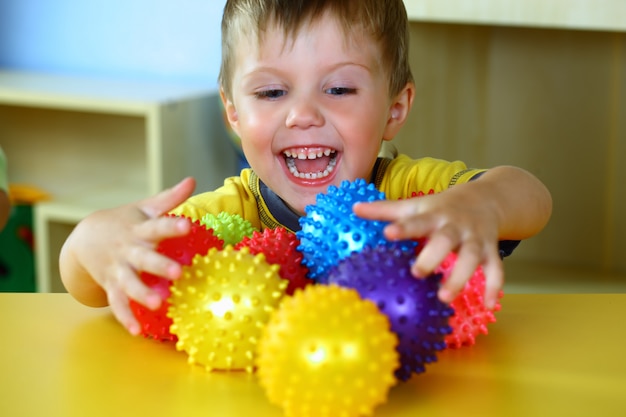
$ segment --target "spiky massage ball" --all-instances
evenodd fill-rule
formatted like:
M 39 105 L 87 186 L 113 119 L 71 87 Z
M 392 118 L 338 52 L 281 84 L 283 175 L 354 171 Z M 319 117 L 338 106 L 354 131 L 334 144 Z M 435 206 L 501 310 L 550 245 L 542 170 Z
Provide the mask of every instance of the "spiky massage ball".
M 455 314 L 450 321 L 450 325 L 453 331 L 445 340 L 448 348 L 459 348 L 463 346 L 470 346 L 474 344 L 478 335 L 488 333 L 487 325 L 496 321 L 495 312 L 501 310 L 501 303 L 498 301 L 493 309 L 487 309 L 484 304 L 485 278 L 482 267 L 478 267 L 461 292 L 454 299 L 449 305 L 454 309 Z M 450 276 L 457 259 L 457 254 L 452 252 L 444 260 L 436 270 L 443 275 L 443 282 Z M 504 292 L 500 291 L 499 298 L 502 298 Z
M 257 365 L 259 381 L 270 401 L 282 408 L 287 417 L 361 416 L 370 415 L 376 406 L 385 402 L 390 388 L 396 381 L 392 374 L 398 365 L 398 357 L 395 347 L 398 339 L 389 329 L 388 319 L 369 301 L 361 299 L 356 291 L 336 286 L 311 285 L 283 300 L 263 331 L 259 343 Z
M 296 289 L 304 287 L 314 282 L 307 278 L 308 270 L 302 263 L 302 255 L 297 249 L 299 242 L 295 234 L 290 232 L 283 227 L 279 227 L 274 229 L 265 229 L 262 233 L 255 231 L 251 237 L 244 237 L 241 242 L 236 245 L 235 249 L 246 247 L 250 248 L 250 253 L 254 254 L 263 253 L 266 257 L 266 261 L 271 264 L 277 264 L 280 266 L 279 273 L 282 278 L 288 280 L 289 284 L 286 290 L 286 295 L 292 295 Z
M 171 320 L 167 315 L 169 304 L 167 300 L 169 298 L 171 281 L 149 273 L 141 272 L 140 277 L 145 284 L 159 293 L 163 301 L 158 309 L 152 310 L 130 299 L 130 308 L 141 327 L 140 332 L 144 337 L 162 341 L 175 341 L 176 337 L 170 332 Z M 187 235 L 165 239 L 158 243 L 156 251 L 176 261 L 182 265 L 190 265 L 195 254 L 206 255 L 211 247 L 221 249 L 223 245 L 223 241 L 213 234 L 212 230 L 208 229 L 197 221 L 192 222 L 188 219 L 190 223 L 190 230 Z M 168 217 L 178 217 L 172 215 Z
M 352 253 L 357 252 L 368 246 L 375 247 L 380 245 L 404 248 L 412 248 L 416 246 L 416 242 L 410 241 L 400 241 L 390 242 L 383 236 L 383 229 L 389 223 L 356 217 L 351 208 L 356 202 L 371 202 L 385 199 L 384 193 L 377 190 L 373 184 L 368 184 L 364 179 L 358 179 L 352 182 L 344 181 L 338 187 L 330 186 L 325 194 L 321 193 L 316 196 L 316 205 L 310 205 L 305 208 L 306 215 L 300 218 L 301 230 L 296 233 L 301 242 L 298 248 L 303 254 L 303 263 L 309 270 L 309 277 L 320 283 L 326 283 L 329 271 L 340 261 Z
M 360 252 L 351 255 L 340 263 L 337 268 L 332 270 L 329 276 L 329 283 L 357 290 L 361 297 L 373 301 L 389 319 L 392 331 L 398 335 L 399 340 L 398 349 L 401 365 L 396 371 L 396 377 L 401 380 L 408 380 L 413 373 L 421 373 L 425 371 L 425 364 L 436 361 L 438 352 L 446 347 L 444 339 L 451 331 L 448 320 L 454 311 L 438 299 L 437 294 L 441 275 L 432 275 L 423 279 L 417 279 L 410 273 L 410 267 L 414 257 L 414 252 L 381 246 L 374 248 L 365 248 Z
M 202 365 L 207 370 L 245 370 L 252 373 L 260 332 L 269 319 L 270 314 L 278 305 L 283 296 L 288 283 L 280 278 L 278 274 L 279 265 L 268 265 L 263 254 L 252 255 L 247 247 L 237 251 L 231 246 L 227 246 L 221 251 L 212 248 L 206 256 L 196 256 L 190 266 L 184 268 L 183 276 L 175 281 L 171 287 L 170 308 L 167 315 L 174 321 L 170 331 L 178 337 L 175 349 L 187 351 L 189 363 Z
M 213 229 L 215 234 L 224 241 L 224 245 L 235 245 L 241 241 L 246 236 L 251 236 L 256 229 L 253 227 L 251 223 L 239 215 L 234 213 L 220 212 L 217 216 L 210 213 L 205 214 L 199 222 L 208 228 Z

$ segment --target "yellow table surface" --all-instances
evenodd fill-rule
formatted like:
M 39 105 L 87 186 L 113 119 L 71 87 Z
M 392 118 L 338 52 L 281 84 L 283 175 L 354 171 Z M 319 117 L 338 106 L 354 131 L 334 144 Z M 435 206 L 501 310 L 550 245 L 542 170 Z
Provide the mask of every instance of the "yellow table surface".
M 2 337 L 0 361 L 0 416 L 81 416 L 185 416 L 283 416 L 281 409 L 268 402 L 254 375 L 236 372 L 207 373 L 202 367 L 187 365 L 185 353 L 176 351 L 172 345 L 129 335 L 114 319 L 108 309 L 93 309 L 81 305 L 66 294 L 16 294 L 0 293 L 0 333 Z M 490 325 L 489 335 L 480 337 L 476 345 L 440 353 L 438 362 L 427 366 L 426 372 L 392 388 L 387 403 L 376 408 L 374 416 L 603 416 L 626 416 L 626 294 L 545 295 L 512 294 L 504 296 L 496 324 Z

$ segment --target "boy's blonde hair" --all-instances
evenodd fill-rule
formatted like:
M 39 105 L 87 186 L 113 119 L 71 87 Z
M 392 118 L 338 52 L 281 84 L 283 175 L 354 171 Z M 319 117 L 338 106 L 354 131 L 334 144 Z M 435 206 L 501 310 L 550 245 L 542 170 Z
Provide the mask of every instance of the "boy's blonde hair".
M 407 14 L 402 0 L 228 0 L 225 6 L 222 22 L 222 59 L 219 77 L 219 82 L 227 97 L 231 99 L 232 77 L 237 42 L 242 35 L 261 41 L 263 32 L 272 24 L 284 30 L 285 37 L 295 36 L 304 25 L 314 22 L 326 13 L 335 17 L 348 36 L 358 33 L 363 33 L 378 42 L 381 53 L 382 66 L 389 77 L 389 91 L 391 98 L 399 93 L 407 83 L 413 81 L 408 59 L 409 32 Z

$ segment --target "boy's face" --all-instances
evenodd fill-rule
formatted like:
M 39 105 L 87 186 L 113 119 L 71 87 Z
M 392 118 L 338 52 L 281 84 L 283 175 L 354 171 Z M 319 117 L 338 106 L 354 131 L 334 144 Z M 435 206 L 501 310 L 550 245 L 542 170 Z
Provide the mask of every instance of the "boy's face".
M 380 55 L 377 44 L 369 38 L 358 36 L 347 42 L 344 33 L 330 17 L 324 17 L 312 25 L 303 27 L 295 39 L 286 42 L 282 28 L 271 27 L 264 35 L 262 43 L 242 36 L 237 45 L 230 100 L 224 100 L 229 122 L 241 139 L 243 150 L 250 165 L 260 178 L 294 210 L 302 214 L 306 205 L 315 203 L 316 194 L 327 190 L 330 184 L 338 185 L 344 180 L 369 179 L 382 141 L 392 139 L 399 128 L 396 99 L 389 99 L 388 79 L 379 59 Z

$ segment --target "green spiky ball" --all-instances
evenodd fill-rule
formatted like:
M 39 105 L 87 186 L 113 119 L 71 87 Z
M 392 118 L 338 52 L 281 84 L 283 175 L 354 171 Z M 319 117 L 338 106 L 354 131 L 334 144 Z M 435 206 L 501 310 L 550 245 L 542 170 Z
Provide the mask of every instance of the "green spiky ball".
M 207 229 L 213 229 L 215 235 L 224 241 L 224 245 L 235 245 L 241 241 L 244 237 L 251 237 L 255 229 L 250 222 L 246 220 L 239 215 L 225 212 L 221 212 L 217 216 L 210 213 L 205 214 L 200 221 Z

